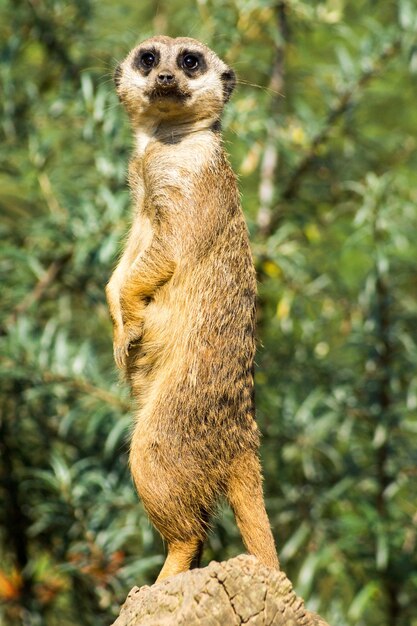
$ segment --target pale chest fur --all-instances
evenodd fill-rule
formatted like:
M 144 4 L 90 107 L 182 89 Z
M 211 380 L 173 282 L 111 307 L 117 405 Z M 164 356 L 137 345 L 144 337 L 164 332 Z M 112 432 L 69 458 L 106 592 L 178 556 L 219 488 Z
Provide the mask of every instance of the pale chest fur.
M 132 160 L 129 172 L 129 178 L 135 206 L 134 235 L 138 243 L 137 252 L 144 251 L 154 235 L 163 233 L 164 238 L 172 236 L 177 238 L 177 253 L 186 239 L 203 236 L 207 222 L 217 217 L 210 214 L 211 209 L 206 209 L 212 204 L 205 201 L 204 196 L 210 193 L 210 186 L 216 184 L 215 175 L 215 158 L 219 151 L 219 140 L 212 131 L 205 132 L 192 133 L 179 141 L 150 139 L 146 142 L 145 135 L 141 135 L 136 154 Z M 139 148 L 143 150 L 140 155 Z
M 210 167 L 217 144 L 216 138 L 212 132 L 208 130 L 204 132 L 192 133 L 180 141 L 176 141 L 175 137 L 161 141 L 153 141 L 148 144 L 143 154 L 143 164 L 144 190 L 145 196 L 151 195 L 153 199 L 157 197 L 162 198 L 166 195 L 166 201 L 172 204 L 175 200 L 170 193 L 175 190 L 191 203 L 194 191 L 203 170 Z

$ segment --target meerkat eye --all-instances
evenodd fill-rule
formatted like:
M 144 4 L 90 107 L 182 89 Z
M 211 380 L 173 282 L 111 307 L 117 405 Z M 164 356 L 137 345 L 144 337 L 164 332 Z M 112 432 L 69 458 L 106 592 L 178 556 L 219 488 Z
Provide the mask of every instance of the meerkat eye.
M 150 52 L 146 52 L 141 55 L 140 60 L 143 66 L 147 67 L 145 68 L 150 68 L 154 66 L 155 62 L 155 55 Z
M 190 70 L 194 70 L 198 68 L 199 64 L 199 59 L 196 55 L 190 54 L 186 54 L 188 55 L 185 55 L 182 61 L 182 65 L 184 69 Z

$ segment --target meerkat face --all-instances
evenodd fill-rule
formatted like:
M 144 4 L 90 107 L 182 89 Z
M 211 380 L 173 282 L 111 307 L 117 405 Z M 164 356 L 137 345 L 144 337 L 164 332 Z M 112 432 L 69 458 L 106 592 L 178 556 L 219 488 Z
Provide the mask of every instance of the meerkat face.
M 116 68 L 114 79 L 118 95 L 128 112 L 133 122 L 141 123 L 145 117 L 156 122 L 172 119 L 186 121 L 202 120 L 206 119 L 216 121 L 219 117 L 224 105 L 230 97 L 236 82 L 235 73 L 207 47 L 196 40 L 189 38 L 173 38 L 162 36 L 148 39 L 132 50 L 123 62 Z

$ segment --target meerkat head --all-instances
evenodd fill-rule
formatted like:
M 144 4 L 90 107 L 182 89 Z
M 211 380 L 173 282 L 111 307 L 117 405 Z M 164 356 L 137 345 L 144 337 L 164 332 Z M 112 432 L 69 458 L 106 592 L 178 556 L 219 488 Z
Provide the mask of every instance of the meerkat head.
M 165 121 L 190 122 L 200 120 L 217 121 L 234 88 L 236 81 L 235 73 L 205 45 L 191 38 L 172 38 L 164 36 L 157 36 L 144 41 L 130 52 L 126 58 L 115 70 L 114 79 L 118 95 L 128 112 L 133 124 L 141 124 L 145 119 L 157 124 Z

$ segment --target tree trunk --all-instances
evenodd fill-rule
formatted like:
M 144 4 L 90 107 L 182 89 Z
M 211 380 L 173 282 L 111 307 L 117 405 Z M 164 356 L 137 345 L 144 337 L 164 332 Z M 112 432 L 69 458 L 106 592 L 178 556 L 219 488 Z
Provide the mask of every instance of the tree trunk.
M 306 610 L 302 599 L 297 597 L 288 578 L 282 571 L 273 570 L 261 565 L 254 556 L 242 555 L 221 563 L 211 562 L 207 568 L 195 569 L 168 579 L 151 587 L 133 588 L 130 592 L 118 618 L 112 626 L 237 626 L 243 624 L 250 626 L 329 626 L 320 617 Z

